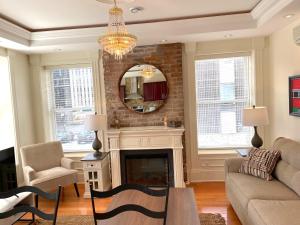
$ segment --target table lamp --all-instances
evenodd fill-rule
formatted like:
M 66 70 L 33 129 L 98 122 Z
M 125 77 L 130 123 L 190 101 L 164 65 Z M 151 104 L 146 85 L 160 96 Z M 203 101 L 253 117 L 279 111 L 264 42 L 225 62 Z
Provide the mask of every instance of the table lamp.
M 257 148 L 259 148 L 263 145 L 263 141 L 261 137 L 259 136 L 257 131 L 257 127 L 260 126 L 268 125 L 269 123 L 269 121 L 267 109 L 266 107 L 257 107 L 253 106 L 252 108 L 245 108 L 243 111 L 243 125 L 246 126 L 253 126 L 254 128 L 254 135 L 251 141 L 252 145 Z
M 85 121 L 85 125 L 88 130 L 96 132 L 95 133 L 95 138 L 92 144 L 92 146 L 95 151 L 94 155 L 97 156 L 101 156 L 102 153 L 99 151 L 102 147 L 102 144 L 98 137 L 98 131 L 106 129 L 106 116 L 104 115 L 99 115 L 96 113 L 93 115 L 89 115 L 87 116 Z

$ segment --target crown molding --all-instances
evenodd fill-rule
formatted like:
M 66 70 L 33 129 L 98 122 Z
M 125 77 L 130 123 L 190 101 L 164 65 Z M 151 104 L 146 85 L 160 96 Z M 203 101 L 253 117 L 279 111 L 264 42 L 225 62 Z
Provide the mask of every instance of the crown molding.
M 213 32 L 255 28 L 256 24 L 249 13 L 244 13 L 246 14 L 230 15 L 213 17 L 181 20 L 177 21 L 167 21 L 148 24 L 143 24 L 127 25 L 129 29 L 137 36 L 144 36 L 151 37 L 159 35 L 163 30 L 166 34 L 174 36 L 185 35 L 191 35 L 197 33 Z M 67 30 L 51 31 L 37 32 L 33 32 L 31 38 L 31 47 L 50 45 L 69 44 L 97 42 L 98 38 L 105 33 L 106 27 L 102 27 L 100 28 L 90 28 Z M 206 25 L 210 23 L 210 27 Z M 181 26 L 181 30 L 177 28 Z
M 30 39 L 31 35 L 31 32 L 23 28 L 5 20 L 5 19 L 0 18 L 0 30 L 2 30 L 20 37 L 26 39 Z
M 268 21 L 275 15 L 284 8 L 296 0 L 263 0 L 252 10 L 251 14 L 253 18 L 253 19 L 257 21 L 257 25 L 260 26 L 267 22 Z
M 1 18 L 0 19 L 0 37 L 11 41 L 16 42 L 19 44 L 27 46 L 30 46 L 31 32 L 23 28 L 9 22 Z

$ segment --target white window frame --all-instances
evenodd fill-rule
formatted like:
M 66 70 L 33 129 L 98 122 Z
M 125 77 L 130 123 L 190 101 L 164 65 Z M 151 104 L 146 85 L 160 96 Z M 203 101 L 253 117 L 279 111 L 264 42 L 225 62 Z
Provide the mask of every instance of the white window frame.
M 87 63 L 78 63 L 73 63 L 75 64 L 70 63 L 55 65 L 44 66 L 44 71 L 42 74 L 42 80 L 41 78 L 43 96 L 42 96 L 44 104 L 43 105 L 44 129 L 46 130 L 45 134 L 45 138 L 49 141 L 55 141 L 55 120 L 54 116 L 53 107 L 49 110 L 49 100 L 48 95 L 49 91 L 48 88 L 49 88 L 48 84 L 53 82 L 50 81 L 51 77 L 51 71 L 57 69 L 79 68 L 84 67 L 91 67 L 92 69 L 93 82 L 94 102 L 94 107 L 96 112 L 103 114 L 104 110 L 102 106 L 103 98 L 102 86 L 100 79 L 99 67 L 98 63 L 91 62 Z M 91 143 L 90 149 L 86 149 L 78 148 L 78 150 L 68 149 L 65 148 L 63 149 L 65 153 L 76 153 L 93 152 L 92 145 Z M 103 149 L 107 148 L 104 136 L 104 132 L 98 132 L 98 137 L 103 145 Z M 53 99 L 53 96 L 50 98 Z M 52 91 L 51 92 L 53 95 Z
M 220 54 L 202 55 L 197 55 L 194 59 L 194 64 L 193 62 L 194 67 L 194 71 L 195 77 L 194 76 L 195 82 L 195 90 L 194 88 L 195 94 L 195 106 L 194 111 L 195 109 L 196 136 L 196 140 L 197 148 L 199 152 L 209 150 L 207 151 L 220 150 L 228 150 L 244 148 L 249 148 L 251 147 L 250 143 L 249 146 L 231 147 L 226 146 L 222 147 L 217 146 L 215 147 L 201 147 L 199 148 L 198 138 L 197 109 L 197 104 L 198 106 L 196 93 L 197 87 L 197 83 L 196 81 L 197 77 L 196 73 L 195 66 L 196 61 L 201 60 L 218 59 L 223 58 L 240 57 L 245 56 L 249 57 L 250 62 L 249 63 L 249 70 L 250 98 L 250 102 L 249 107 L 253 105 L 255 105 L 256 97 L 255 76 L 254 72 L 255 60 L 252 52 L 250 51 L 246 51 L 244 52 L 237 52 Z

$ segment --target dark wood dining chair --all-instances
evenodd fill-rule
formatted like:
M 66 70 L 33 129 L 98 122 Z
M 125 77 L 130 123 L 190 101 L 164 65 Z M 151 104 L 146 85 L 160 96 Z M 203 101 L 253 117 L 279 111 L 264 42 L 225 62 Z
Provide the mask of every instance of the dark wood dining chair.
M 105 220 L 113 217 L 121 213 L 128 211 L 135 211 L 143 214 L 146 216 L 157 219 L 163 219 L 163 225 L 166 225 L 167 211 L 168 205 L 169 191 L 169 187 L 165 187 L 162 189 L 152 189 L 142 185 L 134 184 L 123 184 L 109 191 L 101 192 L 93 190 L 92 186 L 90 186 L 90 190 L 92 203 L 93 212 L 95 225 L 97 225 L 97 220 Z M 142 206 L 134 204 L 126 204 L 118 207 L 110 211 L 101 213 L 96 212 L 94 198 L 106 198 L 111 197 L 121 192 L 128 190 L 134 190 L 139 191 L 151 196 L 161 197 L 165 197 L 165 202 L 164 211 L 153 211 L 146 208 Z
M 23 186 L 12 190 L 5 192 L 0 193 L 0 199 L 2 199 L 9 198 L 14 196 L 18 197 L 18 194 L 25 192 L 29 192 L 35 195 L 36 202 L 34 207 L 33 205 L 27 204 L 21 205 L 23 204 L 17 205 L 10 210 L 3 212 L 0 213 L 0 219 L 4 219 L 20 213 L 24 213 L 18 221 L 26 221 L 31 222 L 28 224 L 32 224 L 35 220 L 35 215 L 45 220 L 53 221 L 52 225 L 56 224 L 58 208 L 59 204 L 61 190 L 61 186 L 59 186 L 57 191 L 54 193 L 47 193 L 36 187 L 30 186 Z M 38 209 L 38 196 L 42 196 L 41 197 L 46 199 L 55 201 L 55 205 L 53 214 L 46 213 Z M 32 213 L 32 219 L 22 219 L 22 217 L 27 213 Z

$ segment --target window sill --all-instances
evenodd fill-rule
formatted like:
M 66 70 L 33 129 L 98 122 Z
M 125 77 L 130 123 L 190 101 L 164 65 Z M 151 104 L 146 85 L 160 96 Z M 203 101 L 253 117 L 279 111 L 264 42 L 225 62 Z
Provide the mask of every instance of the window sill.
M 220 149 L 212 150 L 214 149 L 209 150 L 205 149 L 207 150 L 199 150 L 198 148 L 198 155 L 238 155 L 238 152 L 234 149 Z
M 64 152 L 64 156 L 68 158 L 82 158 L 88 154 L 93 152 L 91 151 L 85 151 L 83 152 Z

